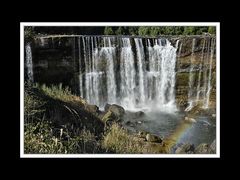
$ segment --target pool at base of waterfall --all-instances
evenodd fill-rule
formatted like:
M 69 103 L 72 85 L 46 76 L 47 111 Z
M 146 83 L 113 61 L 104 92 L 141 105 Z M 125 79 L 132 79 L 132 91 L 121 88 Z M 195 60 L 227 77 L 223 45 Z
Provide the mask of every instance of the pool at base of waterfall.
M 124 126 L 129 130 L 133 132 L 145 131 L 159 136 L 165 139 L 170 137 L 176 141 L 174 148 L 182 144 L 188 143 L 193 144 L 196 148 L 199 144 L 204 143 L 211 144 L 216 138 L 216 120 L 206 116 L 200 116 L 195 118 L 196 122 L 192 123 L 187 122 L 184 120 L 185 114 L 181 112 L 168 113 L 159 111 L 153 112 L 146 112 L 141 116 L 136 117 L 136 115 L 132 115 L 132 112 L 127 112 L 124 121 Z

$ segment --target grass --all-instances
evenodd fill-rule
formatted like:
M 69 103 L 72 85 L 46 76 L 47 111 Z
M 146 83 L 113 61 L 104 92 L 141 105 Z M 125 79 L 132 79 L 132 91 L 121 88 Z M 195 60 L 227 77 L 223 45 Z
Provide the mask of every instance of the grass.
M 121 154 L 130 154 L 134 153 L 139 154 L 144 152 L 144 144 L 137 139 L 137 138 L 130 134 L 123 128 L 118 125 L 119 124 L 114 123 L 104 137 L 102 143 L 103 148 L 107 150 L 107 152 L 113 152 Z
M 65 154 L 96 153 L 100 147 L 100 145 L 97 141 L 94 135 L 92 135 L 89 131 L 85 130 L 81 131 L 79 135 L 70 136 L 67 130 L 63 129 L 58 129 L 54 127 L 51 122 L 43 121 L 35 124 L 31 123 L 25 126 L 24 139 L 24 151 L 27 155 L 28 153 L 33 154 Z
M 67 87 L 63 87 L 61 83 L 57 86 L 58 85 L 52 85 L 49 87 L 44 84 L 43 85 L 35 84 L 34 87 L 39 89 L 41 90 L 47 95 L 55 99 L 58 99 L 62 101 L 69 102 L 77 102 L 82 104 L 82 105 L 86 103 L 86 101 L 75 95 L 71 93 L 70 89 Z
M 24 153 L 29 154 L 65 154 L 96 153 L 101 151 L 101 146 L 96 136 L 92 134 L 89 130 L 85 129 L 78 129 L 80 128 L 71 129 L 57 125 L 51 120 L 55 117 L 46 117 L 45 114 L 47 110 L 45 106 L 47 102 L 36 93 L 35 89 L 41 90 L 44 94 L 56 99 L 67 101 L 74 101 L 78 100 L 76 96 L 72 95 L 68 88 L 62 88 L 62 85 L 56 86 L 46 87 L 45 85 L 41 86 L 37 85 L 32 86 L 26 83 L 24 94 Z
M 53 108 L 60 108 L 55 103 L 61 101 L 70 102 L 75 102 L 77 98 L 72 94 L 68 88 L 62 88 L 62 85 L 48 87 L 44 85 L 41 86 L 37 85 L 25 87 L 24 108 L 24 115 L 25 119 L 24 124 L 24 153 L 29 154 L 82 154 L 86 153 L 90 154 L 93 153 L 97 154 L 98 153 L 139 154 L 146 153 L 159 153 L 160 145 L 147 142 L 140 138 L 130 133 L 125 129 L 116 123 L 113 123 L 109 128 L 105 130 L 104 134 L 94 134 L 95 130 L 100 127 L 95 121 L 91 121 L 93 117 L 89 116 L 89 113 L 84 114 L 84 110 L 77 113 L 82 113 L 77 121 L 81 122 L 82 127 L 71 124 L 69 117 L 65 113 L 63 117 L 55 113 L 48 113 L 50 106 L 56 106 Z M 58 124 L 58 118 L 65 118 L 67 124 Z M 41 93 L 51 98 L 44 99 L 41 95 Z M 91 126 L 86 124 L 91 122 L 95 122 Z M 89 130 L 94 127 L 94 131 Z M 52 99 L 57 99 L 56 102 Z M 82 104 L 78 103 L 79 107 Z M 82 119 L 87 118 L 87 121 Z

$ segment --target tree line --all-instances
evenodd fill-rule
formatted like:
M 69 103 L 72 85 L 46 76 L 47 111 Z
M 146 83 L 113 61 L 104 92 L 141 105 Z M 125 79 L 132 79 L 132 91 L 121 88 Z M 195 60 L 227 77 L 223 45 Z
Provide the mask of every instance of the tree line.
M 35 36 L 37 35 L 60 34 L 64 34 L 69 35 L 67 34 L 88 35 L 131 35 L 148 36 L 171 35 L 201 35 L 204 33 L 216 34 L 216 27 L 214 26 L 134 26 L 136 27 L 130 26 L 98 26 L 94 27 L 94 26 L 89 27 L 77 26 L 70 27 L 70 26 L 35 26 L 26 26 L 25 29 L 25 39 L 30 40 Z
M 112 27 L 108 26 L 104 28 L 104 34 L 107 35 L 132 35 L 149 36 L 168 35 L 201 35 L 204 33 L 216 34 L 216 27 L 214 26 L 150 26 L 130 27 L 121 27 L 123 26 L 117 27 Z

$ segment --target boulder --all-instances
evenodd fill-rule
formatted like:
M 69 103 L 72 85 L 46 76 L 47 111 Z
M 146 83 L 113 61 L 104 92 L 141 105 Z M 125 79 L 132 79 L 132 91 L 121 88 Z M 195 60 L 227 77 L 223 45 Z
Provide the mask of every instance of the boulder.
M 144 116 L 144 112 L 142 111 L 138 111 L 134 113 L 134 117 L 137 118 Z
M 187 143 L 185 144 L 184 144 L 177 148 L 175 152 L 177 154 L 193 154 L 194 152 L 194 145 L 192 144 Z
M 151 134 L 148 133 L 146 136 L 146 141 L 151 142 L 156 142 L 161 143 L 162 141 L 163 140 L 159 137 L 155 135 Z
M 111 111 L 109 109 L 102 118 L 102 120 L 105 124 L 111 122 L 115 122 L 119 121 L 119 118 L 115 115 L 116 114 Z
M 184 119 L 185 122 L 190 123 L 196 123 L 196 120 L 194 118 L 186 117 Z
M 114 104 L 111 105 L 107 104 L 105 106 L 105 111 L 109 111 L 113 112 L 116 116 L 121 118 L 125 113 L 125 112 L 124 108 L 118 105 Z
M 108 111 L 108 110 L 111 105 L 112 104 L 109 104 L 107 103 L 104 108 L 104 111 Z
M 201 143 L 200 146 L 199 144 L 195 150 L 195 154 L 209 154 L 209 149 L 210 151 L 209 145 L 205 143 Z
M 138 133 L 138 137 L 142 138 L 146 138 L 146 137 L 148 133 L 143 131 L 139 131 Z
M 87 104 L 85 106 L 85 110 L 86 110 L 94 114 L 94 115 L 98 115 L 100 111 L 99 112 L 99 107 L 95 105 Z

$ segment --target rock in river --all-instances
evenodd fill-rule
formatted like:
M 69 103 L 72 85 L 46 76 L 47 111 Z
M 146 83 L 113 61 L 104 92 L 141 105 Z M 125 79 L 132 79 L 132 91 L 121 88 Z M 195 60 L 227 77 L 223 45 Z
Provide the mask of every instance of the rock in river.
M 114 104 L 110 105 L 108 103 L 105 107 L 105 111 L 109 111 L 113 112 L 116 116 L 121 118 L 125 113 L 125 112 L 124 108 L 118 105 Z
M 161 143 L 162 141 L 163 140 L 159 137 L 155 135 L 151 134 L 148 133 L 146 136 L 146 140 L 149 142 L 156 142 Z

